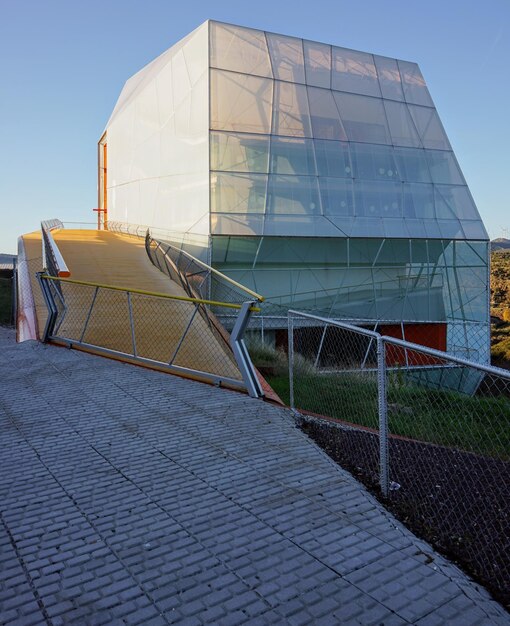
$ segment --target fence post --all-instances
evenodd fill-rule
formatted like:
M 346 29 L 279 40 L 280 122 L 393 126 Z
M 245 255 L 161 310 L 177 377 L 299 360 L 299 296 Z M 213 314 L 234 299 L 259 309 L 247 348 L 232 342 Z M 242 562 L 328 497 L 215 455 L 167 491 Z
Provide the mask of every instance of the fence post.
M 230 338 L 230 343 L 238 367 L 240 371 L 245 385 L 251 397 L 263 397 L 264 393 L 261 386 L 256 372 L 245 344 L 243 337 L 251 315 L 251 310 L 256 302 L 249 301 L 242 303 L 238 316 L 231 333 Z
M 294 356 L 294 327 L 293 318 L 289 312 L 288 319 L 288 352 L 289 374 L 289 397 L 290 407 L 295 410 L 294 399 L 294 382 L 293 378 L 294 370 L 293 366 Z
M 388 432 L 387 402 L 386 371 L 385 346 L 383 338 L 380 335 L 377 339 L 377 362 L 378 404 L 379 426 L 380 462 L 380 486 L 383 497 L 387 497 L 389 492 L 389 465 Z

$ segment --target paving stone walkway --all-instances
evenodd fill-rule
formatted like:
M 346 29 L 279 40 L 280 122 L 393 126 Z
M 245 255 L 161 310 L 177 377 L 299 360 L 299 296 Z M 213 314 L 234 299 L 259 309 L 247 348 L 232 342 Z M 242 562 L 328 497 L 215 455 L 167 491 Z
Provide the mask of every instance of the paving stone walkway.
M 232 624 L 411 624 L 428 625 L 510 624 L 509 616 L 487 593 L 399 524 L 354 478 L 339 468 L 296 428 L 288 411 L 232 392 L 70 350 L 28 342 L 15 346 L 12 335 L 0 330 L 0 624 L 83 624 L 87 625 Z

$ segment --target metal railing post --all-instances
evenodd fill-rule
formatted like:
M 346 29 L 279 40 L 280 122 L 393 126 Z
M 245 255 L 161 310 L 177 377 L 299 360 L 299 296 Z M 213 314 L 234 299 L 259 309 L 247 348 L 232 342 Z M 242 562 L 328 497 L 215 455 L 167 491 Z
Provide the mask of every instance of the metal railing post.
M 291 409 L 295 409 L 294 396 L 294 369 L 293 365 L 294 359 L 294 323 L 293 318 L 289 313 L 288 320 L 288 352 L 289 374 L 289 401 Z
M 383 338 L 379 336 L 377 339 L 377 371 L 378 393 L 379 438 L 380 458 L 380 486 L 383 497 L 387 497 L 389 492 L 389 461 L 388 438 L 387 392 L 386 379 L 386 369 L 385 346 Z
M 47 282 L 42 277 L 42 272 L 38 272 L 36 276 L 41 288 L 48 311 L 48 315 L 41 340 L 43 343 L 47 342 L 49 337 L 52 335 L 58 314 L 58 310 L 55 303 L 53 295 Z
M 243 338 L 245 330 L 248 324 L 251 314 L 251 310 L 256 302 L 249 301 L 242 304 L 236 321 L 230 337 L 230 343 L 238 367 L 240 371 L 245 385 L 251 397 L 262 397 L 264 394 Z

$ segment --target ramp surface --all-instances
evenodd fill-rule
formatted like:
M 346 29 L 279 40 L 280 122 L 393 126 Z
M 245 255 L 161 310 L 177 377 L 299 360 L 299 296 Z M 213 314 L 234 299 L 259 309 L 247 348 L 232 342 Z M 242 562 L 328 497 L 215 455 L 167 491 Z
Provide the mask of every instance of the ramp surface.
M 144 238 L 106 231 L 60 229 L 51 232 L 71 273 L 71 279 L 136 290 L 141 290 L 175 296 L 187 297 L 185 291 L 153 265 L 146 254 Z M 134 296 L 133 311 L 137 349 L 140 356 L 163 362 L 169 361 L 195 310 L 193 303 Z M 196 314 L 174 364 L 239 380 L 241 376 L 229 347 L 215 334 L 200 315 Z M 126 293 L 102 290 L 99 294 L 83 339 L 86 343 L 129 353 L 133 349 Z M 59 331 L 62 337 L 79 339 L 92 303 L 93 289 L 63 284 L 69 311 Z M 40 231 L 22 236 L 29 265 L 40 336 L 44 328 L 47 312 L 35 274 L 42 269 Z
M 240 394 L 90 355 L 34 342 L 2 345 L 0 406 L 0 622 L 7 624 L 162 624 L 292 624 L 333 624 L 508 625 L 508 614 L 466 576 L 399 524 L 354 478 L 334 464 L 313 442 L 296 429 L 289 412 Z

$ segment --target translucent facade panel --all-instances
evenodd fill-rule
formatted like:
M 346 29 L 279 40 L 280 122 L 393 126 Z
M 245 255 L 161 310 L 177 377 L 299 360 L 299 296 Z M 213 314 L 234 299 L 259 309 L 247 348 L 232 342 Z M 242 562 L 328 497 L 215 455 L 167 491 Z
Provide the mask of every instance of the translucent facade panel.
M 353 185 L 352 180 L 344 180 L 336 178 L 328 178 L 324 177 L 319 179 L 319 183 L 321 195 L 322 206 L 324 215 L 345 216 L 350 216 L 354 214 L 354 208 Z
M 346 178 L 352 178 L 353 174 L 348 143 L 344 142 L 322 140 L 314 139 L 318 176 L 324 176 Z
M 479 217 L 474 203 L 467 187 L 463 186 L 435 185 L 435 200 L 437 217 L 447 219 L 451 218 L 466 219 L 475 219 Z
M 387 180 L 394 181 L 400 179 L 393 153 L 393 147 L 374 144 L 365 144 L 351 143 L 351 154 L 355 178 L 377 180 Z
M 434 203 L 434 189 L 432 184 L 406 183 L 404 186 L 404 196 L 403 211 L 404 217 L 417 218 L 435 218 Z
M 339 231 L 331 222 L 322 216 L 300 215 L 271 214 L 266 216 L 264 220 L 263 233 L 265 236 L 292 237 L 304 237 L 308 236 L 319 237 L 334 237 L 339 235 Z
M 402 183 L 375 181 L 366 181 L 356 180 L 354 188 L 355 190 L 355 197 L 356 215 L 371 217 L 402 217 Z
M 267 38 L 273 71 L 274 78 L 295 83 L 305 83 L 305 75 L 302 39 L 267 33 Z
M 486 240 L 490 239 L 489 238 L 488 234 L 480 218 L 473 220 L 463 220 L 463 228 L 465 237 L 475 239 Z
M 346 92 L 370 95 L 375 96 L 381 96 L 376 70 L 372 54 L 334 47 L 332 49 L 332 89 Z
M 308 41 L 303 41 L 304 54 L 306 82 L 308 85 L 326 88 L 329 89 L 331 86 L 331 46 L 327 45 Z
M 232 25 L 210 22 L 210 61 L 211 67 L 267 77 L 272 77 L 271 65 L 264 32 Z
M 449 239 L 464 239 L 465 235 L 460 221 L 456 219 L 438 219 L 437 221 L 440 233 L 442 238 Z
M 267 176 L 260 174 L 251 174 L 249 175 L 239 174 L 215 173 L 211 175 L 211 212 L 224 213 L 263 213 L 265 208 L 266 196 Z
M 229 214 L 211 213 L 210 219 L 211 229 L 211 235 L 217 235 L 230 234 L 234 235 L 245 236 L 262 235 L 265 217 L 260 214 Z
M 226 130 L 267 134 L 271 133 L 271 114 L 273 81 L 265 78 L 215 70 L 211 70 L 210 74 L 211 122 L 211 128 L 215 130 Z
M 210 132 L 211 170 L 267 173 L 269 161 L 269 136 L 250 134 L 237 134 L 222 132 Z
M 398 146 L 417 147 L 421 147 L 421 141 L 412 118 L 406 105 L 403 103 L 385 100 L 384 105 L 392 141 L 393 145 Z
M 347 136 L 342 124 L 336 103 L 330 90 L 308 87 L 308 95 L 312 127 L 314 138 L 334 140 L 347 140 Z
M 411 105 L 408 106 L 409 110 L 423 145 L 426 148 L 446 150 L 451 150 L 450 144 L 435 109 Z
M 315 174 L 315 162 L 313 146 L 313 141 L 309 139 L 282 138 L 273 136 L 271 139 L 270 150 L 271 155 L 270 160 L 270 172 L 275 174 L 306 175 L 310 175 Z
M 274 86 L 273 132 L 273 134 L 291 136 L 300 136 L 311 137 L 312 133 L 306 88 L 304 85 L 275 81 Z
M 430 172 L 425 150 L 423 149 L 396 147 L 394 151 L 395 158 L 401 180 L 409 182 L 420 182 L 427 183 L 431 182 Z
M 374 56 L 375 65 L 377 70 L 381 92 L 383 97 L 389 99 L 403 101 L 404 99 L 400 74 L 397 62 L 396 60 L 388 57 Z
M 316 177 L 306 176 L 290 176 L 270 175 L 268 186 L 267 211 L 269 213 L 300 215 L 320 215 L 320 205 L 318 185 Z
M 398 61 L 398 64 L 402 81 L 405 100 L 409 103 L 433 107 L 434 105 L 429 93 L 424 79 L 417 64 L 404 61 Z
M 426 155 L 433 183 L 456 184 L 464 185 L 464 180 L 453 153 L 454 152 L 426 150 Z
M 350 141 L 358 141 L 372 143 L 392 144 L 387 124 L 382 100 L 363 96 L 335 92 L 334 97 L 338 107 L 344 128 Z
M 224 263 L 241 264 L 253 264 L 260 245 L 260 238 L 248 238 L 226 237 L 219 236 L 214 238 L 212 249 L 212 264 Z

